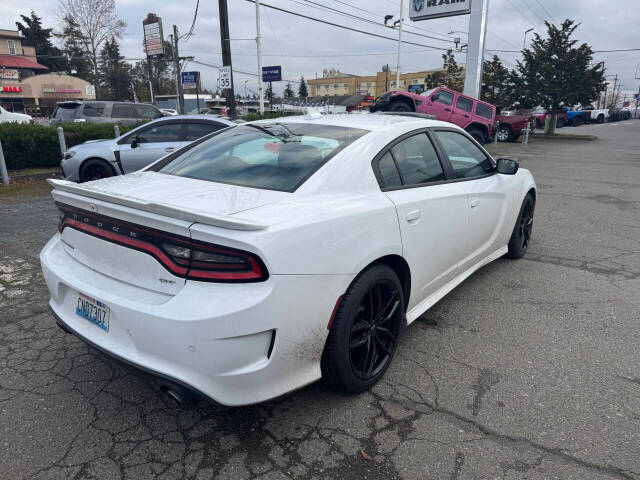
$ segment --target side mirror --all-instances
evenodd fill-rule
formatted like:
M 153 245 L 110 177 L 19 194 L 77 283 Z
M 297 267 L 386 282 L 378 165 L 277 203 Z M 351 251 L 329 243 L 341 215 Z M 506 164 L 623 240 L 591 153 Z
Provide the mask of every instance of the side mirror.
M 519 164 L 514 160 L 509 159 L 505 158 L 501 158 L 497 160 L 497 172 L 501 174 L 510 175 L 515 175 L 519 168 Z
M 134 149 L 138 147 L 138 140 L 136 136 L 135 136 L 131 138 L 131 148 Z

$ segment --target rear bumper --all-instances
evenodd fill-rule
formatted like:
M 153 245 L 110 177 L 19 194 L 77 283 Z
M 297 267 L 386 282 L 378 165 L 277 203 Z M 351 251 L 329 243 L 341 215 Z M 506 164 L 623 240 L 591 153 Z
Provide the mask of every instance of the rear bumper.
M 320 378 L 320 359 L 328 331 L 326 327 L 337 298 L 344 293 L 351 279 L 348 275 L 273 275 L 265 282 L 246 284 L 224 284 L 189 281 L 174 295 L 153 292 L 106 276 L 87 267 L 66 253 L 59 235 L 55 235 L 42 250 L 40 258 L 45 279 L 51 293 L 50 306 L 60 324 L 86 342 L 104 352 L 153 375 L 188 388 L 223 405 L 244 405 L 264 401 L 303 386 Z M 110 307 L 109 330 L 105 332 L 75 313 L 78 292 L 97 299 Z

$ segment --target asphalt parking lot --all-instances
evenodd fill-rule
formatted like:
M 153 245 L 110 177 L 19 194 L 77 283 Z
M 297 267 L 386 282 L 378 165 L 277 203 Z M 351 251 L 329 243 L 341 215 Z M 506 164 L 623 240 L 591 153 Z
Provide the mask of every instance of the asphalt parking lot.
M 593 133 L 600 138 L 592 142 L 532 139 L 530 145 L 500 144 L 497 155 L 515 158 L 534 173 L 539 187 L 533 242 L 523 261 L 501 259 L 479 271 L 403 332 L 398 356 L 382 382 L 370 392 L 356 396 L 337 396 L 321 382 L 275 401 L 251 407 L 224 409 L 202 402 L 189 408 L 176 406 L 145 378 L 94 351 L 57 327 L 47 308 L 48 295 L 39 269 L 38 252 L 57 227 L 57 214 L 45 183 L 0 192 L 0 462 L 2 479 L 169 478 L 440 479 L 565 479 L 640 478 L 640 140 L 640 120 L 564 129 L 560 133 Z

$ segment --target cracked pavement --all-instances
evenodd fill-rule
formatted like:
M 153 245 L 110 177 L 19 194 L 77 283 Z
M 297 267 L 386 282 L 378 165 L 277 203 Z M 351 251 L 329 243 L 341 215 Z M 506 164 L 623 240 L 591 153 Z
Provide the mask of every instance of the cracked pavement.
M 38 252 L 55 230 L 58 217 L 46 187 L 37 185 L 18 192 L 0 193 L 0 462 L 3 479 L 204 479 L 208 478 L 311 479 L 640 479 L 640 153 L 638 139 L 640 120 L 583 127 L 580 133 L 594 133 L 601 138 L 594 142 L 532 140 L 531 145 L 499 144 L 498 155 L 514 157 L 533 172 L 539 187 L 533 242 L 523 261 L 499 260 L 480 270 L 402 332 L 398 354 L 383 380 L 370 392 L 355 396 L 336 395 L 321 382 L 274 401 L 250 407 L 227 409 L 203 402 L 180 408 L 159 393 L 150 379 L 115 362 L 61 331 L 48 311 L 48 296 L 38 264 Z

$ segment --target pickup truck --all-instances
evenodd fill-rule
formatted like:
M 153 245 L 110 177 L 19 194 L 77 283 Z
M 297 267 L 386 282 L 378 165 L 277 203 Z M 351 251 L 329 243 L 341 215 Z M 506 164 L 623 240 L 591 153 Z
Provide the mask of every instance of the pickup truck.
M 524 131 L 528 123 L 530 124 L 530 131 L 532 134 L 536 127 L 536 120 L 532 114 L 521 114 L 505 111 L 495 117 L 499 125 L 498 126 L 496 134 L 497 140 L 502 142 L 507 141 L 515 142 Z
M 567 116 L 569 125 L 574 126 L 579 126 L 584 124 L 589 123 L 591 116 L 590 111 L 586 110 L 581 110 L 576 106 L 566 109 Z
M 398 90 L 389 91 L 380 96 L 370 108 L 371 112 L 381 111 L 402 112 L 414 112 L 434 115 L 439 120 L 453 123 L 464 129 L 480 144 L 485 144 L 494 136 L 495 106 L 445 87 L 437 87 L 421 94 Z
M 551 116 L 550 111 L 543 107 L 539 106 L 533 110 L 533 115 L 536 121 L 536 126 L 539 128 L 544 128 L 547 116 Z M 566 111 L 563 110 L 557 113 L 556 128 L 562 128 L 568 124 L 567 115 Z
M 609 117 L 609 109 L 595 109 L 593 105 L 588 105 L 584 107 L 578 106 L 578 109 L 584 111 L 588 111 L 590 115 L 590 122 L 601 123 L 608 121 Z

